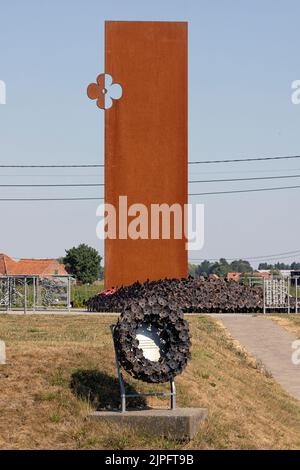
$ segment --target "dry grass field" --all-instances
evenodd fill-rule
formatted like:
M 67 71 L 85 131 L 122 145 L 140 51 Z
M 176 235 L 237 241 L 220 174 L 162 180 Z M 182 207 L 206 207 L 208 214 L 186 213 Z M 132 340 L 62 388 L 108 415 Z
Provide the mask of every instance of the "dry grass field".
M 87 417 L 92 408 L 116 407 L 119 401 L 113 350 L 109 326 L 115 319 L 111 317 L 90 316 L 10 315 L 0 314 L 0 338 L 7 342 L 7 365 L 0 365 L 0 449 L 210 449 L 291 449 L 300 448 L 300 403 L 287 395 L 273 379 L 242 351 L 238 349 L 220 326 L 210 317 L 190 317 L 190 324 L 193 337 L 192 360 L 183 374 L 177 378 L 178 406 L 203 406 L 209 408 L 209 418 L 193 441 L 186 443 L 150 436 L 140 436 L 128 429 L 91 423 Z M 152 390 L 159 388 L 138 383 L 125 374 L 129 388 Z M 166 403 L 160 398 L 147 403 L 161 407 Z

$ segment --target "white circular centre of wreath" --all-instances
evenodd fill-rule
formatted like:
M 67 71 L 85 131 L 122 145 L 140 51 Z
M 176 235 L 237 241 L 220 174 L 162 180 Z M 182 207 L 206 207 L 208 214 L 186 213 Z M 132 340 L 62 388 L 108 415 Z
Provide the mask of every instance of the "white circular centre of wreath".
M 136 339 L 138 340 L 139 344 L 139 348 L 142 349 L 144 357 L 149 360 L 155 362 L 159 361 L 161 355 L 160 352 L 160 338 L 157 329 L 148 325 L 143 325 L 137 329 Z

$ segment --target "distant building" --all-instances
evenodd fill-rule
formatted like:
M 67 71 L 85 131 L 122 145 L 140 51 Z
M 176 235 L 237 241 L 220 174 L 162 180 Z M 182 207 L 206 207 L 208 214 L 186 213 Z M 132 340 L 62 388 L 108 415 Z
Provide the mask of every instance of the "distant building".
M 292 271 L 290 270 L 279 270 L 281 276 L 286 277 L 292 276 L 291 275 Z
M 259 270 L 257 271 L 253 273 L 252 272 L 252 276 L 262 277 L 264 278 L 268 278 L 272 277 L 272 274 L 270 270 Z
M 258 270 L 256 274 L 260 275 L 264 277 L 271 277 L 273 274 L 271 270 Z M 292 270 L 278 270 L 279 275 L 283 277 L 287 277 L 291 276 Z
M 240 272 L 228 272 L 226 276 L 226 279 L 229 280 L 234 280 L 238 282 L 238 280 L 239 282 L 242 275 L 242 273 Z
M 291 284 L 293 285 L 297 284 L 297 286 L 300 286 L 300 270 L 291 270 Z
M 56 259 L 25 259 L 15 260 L 4 254 L 0 254 L 0 276 L 37 276 L 44 277 L 56 275 L 63 276 L 68 276 L 67 272 L 64 265 L 59 263 Z
M 226 279 L 229 280 L 234 280 L 238 282 L 240 281 L 242 277 L 247 276 L 245 277 L 250 277 L 255 278 L 253 277 L 262 278 L 268 278 L 272 276 L 271 272 L 267 270 L 260 270 L 258 271 L 249 273 L 233 272 L 228 272 L 226 276 Z

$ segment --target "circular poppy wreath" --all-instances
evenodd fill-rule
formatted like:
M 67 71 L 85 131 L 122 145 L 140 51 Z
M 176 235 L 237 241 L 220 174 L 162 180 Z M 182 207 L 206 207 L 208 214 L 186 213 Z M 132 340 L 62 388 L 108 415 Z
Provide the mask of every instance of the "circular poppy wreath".
M 177 375 L 181 373 L 190 358 L 190 346 L 191 344 L 188 323 L 184 318 L 182 310 L 178 309 L 175 302 L 169 302 L 164 298 L 158 298 L 152 296 L 147 299 L 143 298 L 132 302 L 125 307 L 114 329 L 114 339 L 118 360 L 125 370 L 131 374 L 134 378 L 152 383 L 163 383 L 171 380 Z M 159 341 L 159 359 L 155 361 L 146 358 L 143 351 L 139 346 L 139 341 L 137 338 L 137 333 L 140 328 L 145 328 L 149 331 L 155 331 L 155 334 Z

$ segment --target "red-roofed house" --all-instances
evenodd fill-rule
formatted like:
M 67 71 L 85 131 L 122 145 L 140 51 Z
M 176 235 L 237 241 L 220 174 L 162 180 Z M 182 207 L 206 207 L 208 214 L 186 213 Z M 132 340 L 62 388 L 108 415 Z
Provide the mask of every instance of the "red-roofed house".
M 242 275 L 242 273 L 240 272 L 228 272 L 226 276 L 227 280 L 233 280 L 239 282 Z
M 15 260 L 11 258 L 4 254 L 0 254 L 0 276 L 37 276 L 44 277 L 54 275 L 64 276 L 68 276 L 65 266 L 54 259 L 25 259 Z

